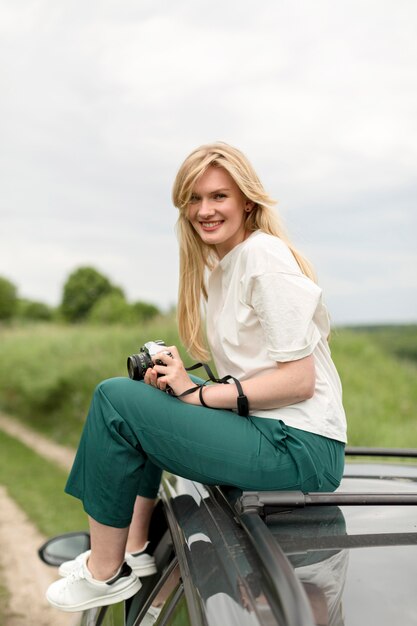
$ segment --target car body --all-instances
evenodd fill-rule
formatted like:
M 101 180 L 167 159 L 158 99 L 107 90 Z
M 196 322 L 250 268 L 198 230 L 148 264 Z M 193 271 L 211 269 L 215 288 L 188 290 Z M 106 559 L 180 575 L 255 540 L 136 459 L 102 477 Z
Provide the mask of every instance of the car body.
M 349 449 L 342 484 L 334 494 L 303 494 L 299 492 L 244 492 L 221 486 L 209 487 L 171 475 L 165 476 L 161 488 L 161 498 L 154 515 L 151 540 L 155 546 L 158 574 L 144 579 L 142 589 L 129 602 L 87 611 L 81 617 L 81 626 L 203 626 L 310 626 L 314 624 L 340 626 L 391 625 L 396 622 L 404 626 L 417 625 L 417 465 L 400 458 L 388 461 L 387 457 L 417 457 L 416 450 L 356 449 Z M 46 562 L 56 565 L 86 548 L 88 535 L 75 533 L 51 540 L 39 552 Z

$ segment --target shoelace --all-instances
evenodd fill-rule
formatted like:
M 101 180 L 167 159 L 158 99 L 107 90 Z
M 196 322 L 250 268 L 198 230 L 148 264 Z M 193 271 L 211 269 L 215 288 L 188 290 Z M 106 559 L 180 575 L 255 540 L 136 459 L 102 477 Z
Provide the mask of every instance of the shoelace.
M 81 579 L 85 579 L 88 580 L 82 563 L 80 563 L 80 567 L 70 573 L 65 579 L 68 583 L 69 584 L 71 584 Z

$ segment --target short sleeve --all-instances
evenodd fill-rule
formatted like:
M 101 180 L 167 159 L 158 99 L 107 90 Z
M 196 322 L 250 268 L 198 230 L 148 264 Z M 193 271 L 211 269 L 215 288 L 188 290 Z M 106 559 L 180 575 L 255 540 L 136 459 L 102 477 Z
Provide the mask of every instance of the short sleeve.
M 314 320 L 315 313 L 321 303 L 322 291 L 312 280 L 302 274 L 279 272 L 261 274 L 251 278 L 247 304 L 252 307 L 259 320 L 264 333 L 269 357 L 274 361 L 283 362 L 301 359 L 311 354 L 321 338 L 320 332 Z

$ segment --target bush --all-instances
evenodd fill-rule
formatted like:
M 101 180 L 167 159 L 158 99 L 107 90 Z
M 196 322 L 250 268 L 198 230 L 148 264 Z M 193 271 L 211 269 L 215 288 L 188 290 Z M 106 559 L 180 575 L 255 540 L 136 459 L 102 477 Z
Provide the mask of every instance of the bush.
M 135 320 L 140 321 L 147 321 L 152 319 L 159 315 L 160 315 L 160 311 L 155 305 L 139 301 L 137 301 L 131 305 L 134 313 Z
M 17 307 L 18 302 L 17 295 L 17 289 L 14 284 L 5 278 L 0 276 L 0 320 L 8 320 L 12 318 L 15 314 Z
M 113 292 L 101 298 L 95 303 L 90 312 L 88 319 L 93 323 L 110 324 L 120 323 L 123 324 L 133 324 L 147 322 L 160 315 L 159 309 L 153 304 L 142 302 L 137 302 L 133 304 L 129 304 L 123 295 L 117 292 Z
M 74 322 L 78 322 L 87 318 L 92 308 L 99 299 L 111 293 L 123 294 L 121 289 L 112 285 L 109 279 L 91 267 L 81 267 L 70 275 L 64 286 L 61 308 L 63 316 L 67 321 Z
M 122 323 L 128 323 L 132 321 L 133 315 L 132 307 L 127 303 L 123 295 L 116 292 L 114 292 L 100 298 L 93 306 L 89 315 L 89 320 L 95 323 L 109 324 Z
M 19 299 L 18 304 L 17 311 L 17 315 L 20 319 L 38 321 L 51 321 L 54 317 L 54 310 L 49 306 L 41 302 L 24 299 Z

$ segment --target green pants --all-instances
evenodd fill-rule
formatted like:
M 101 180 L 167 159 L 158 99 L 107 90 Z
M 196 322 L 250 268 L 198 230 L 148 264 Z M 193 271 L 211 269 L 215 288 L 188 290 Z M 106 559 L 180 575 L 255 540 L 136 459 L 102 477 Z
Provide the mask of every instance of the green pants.
M 96 388 L 74 463 L 66 487 L 66 492 L 82 500 L 86 512 L 97 521 L 107 525 L 124 528 L 130 524 L 136 495 L 152 498 L 157 495 L 162 469 L 207 484 L 231 485 L 246 490 L 282 490 L 323 491 L 334 490 L 340 482 L 344 464 L 344 443 L 287 426 L 282 421 L 255 417 L 243 418 L 232 411 L 211 409 L 189 405 L 144 383 L 125 378 L 114 378 L 102 382 Z

